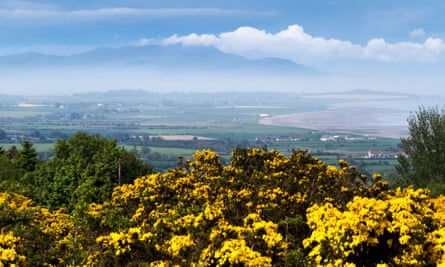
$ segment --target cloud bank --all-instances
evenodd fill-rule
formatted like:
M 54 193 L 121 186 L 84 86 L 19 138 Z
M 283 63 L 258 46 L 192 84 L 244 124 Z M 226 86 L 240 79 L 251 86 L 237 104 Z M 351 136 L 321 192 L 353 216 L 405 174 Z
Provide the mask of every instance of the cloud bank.
M 174 35 L 163 40 L 163 44 L 174 44 L 191 45 L 214 46 L 225 52 L 237 54 L 252 58 L 273 57 L 280 57 L 285 58 L 306 64 L 334 60 L 371 60 L 387 62 L 439 62 L 445 59 L 445 44 L 442 39 L 429 37 L 422 42 L 414 42 L 410 41 L 391 43 L 379 38 L 370 39 L 365 45 L 355 44 L 348 41 L 313 36 L 305 32 L 303 27 L 295 24 L 290 26 L 286 29 L 276 33 L 272 33 L 251 27 L 242 27 L 230 32 L 224 32 L 217 35 L 211 34 L 197 34 L 195 33 L 183 36 Z M 418 30 L 413 34 L 419 36 L 422 31 Z

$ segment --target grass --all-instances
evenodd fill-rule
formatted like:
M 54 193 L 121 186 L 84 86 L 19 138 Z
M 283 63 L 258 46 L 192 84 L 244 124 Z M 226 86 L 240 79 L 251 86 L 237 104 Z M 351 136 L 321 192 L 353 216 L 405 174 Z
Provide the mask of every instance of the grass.
M 197 150 L 180 148 L 160 147 L 148 147 L 152 153 L 156 153 L 173 155 L 182 156 L 188 157 L 193 155 L 196 151 Z M 138 147 L 138 149 L 140 148 L 142 147 Z

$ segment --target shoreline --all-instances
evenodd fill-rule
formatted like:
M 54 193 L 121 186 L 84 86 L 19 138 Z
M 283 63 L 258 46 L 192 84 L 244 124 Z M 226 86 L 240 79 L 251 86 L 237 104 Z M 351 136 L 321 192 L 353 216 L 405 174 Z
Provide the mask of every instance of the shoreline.
M 346 116 L 333 111 L 316 111 L 314 112 L 293 113 L 291 114 L 279 115 L 261 118 L 258 120 L 258 124 L 274 126 L 283 126 L 322 131 L 326 131 L 340 133 L 367 135 L 379 137 L 399 139 L 408 135 L 408 127 L 404 125 L 387 122 L 378 119 L 378 115 L 376 114 L 351 113 Z M 342 121 L 342 117 L 348 118 Z

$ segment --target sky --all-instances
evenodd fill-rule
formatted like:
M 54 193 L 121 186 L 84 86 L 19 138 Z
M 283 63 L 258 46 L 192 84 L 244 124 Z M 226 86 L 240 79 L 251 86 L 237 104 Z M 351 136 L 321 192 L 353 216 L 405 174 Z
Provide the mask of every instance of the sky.
M 224 52 L 252 58 L 280 57 L 328 73 L 326 77 L 315 79 L 285 80 L 281 81 L 272 79 L 262 82 L 262 90 L 282 88 L 299 92 L 362 89 L 404 92 L 417 92 L 440 93 L 445 80 L 445 1 L 439 0 L 282 0 L 227 0 L 223 1 L 209 0 L 96 0 L 86 1 L 64 0 L 41 0 L 37 1 L 1 0 L 0 5 L 0 55 L 34 52 L 55 55 L 70 55 L 101 47 L 111 47 L 178 44 L 200 46 L 212 46 Z M 77 76 L 86 76 L 80 69 L 78 73 L 63 73 L 53 70 L 44 72 L 26 73 L 16 70 L 0 75 L 3 84 L 0 88 L 0 92 L 41 93 L 67 93 L 79 91 L 131 88 L 170 90 L 194 90 L 220 90 L 212 79 L 202 80 L 177 76 L 178 84 L 160 77 L 149 77 L 152 82 L 147 82 L 146 73 L 138 73 L 131 70 L 115 70 L 121 74 L 118 80 L 106 81 L 112 70 L 91 70 L 82 83 Z M 252 82 L 246 78 L 238 83 L 224 85 L 226 90 L 246 86 Z M 73 80 L 79 81 L 77 87 L 73 85 Z M 220 82 L 224 78 L 212 77 Z

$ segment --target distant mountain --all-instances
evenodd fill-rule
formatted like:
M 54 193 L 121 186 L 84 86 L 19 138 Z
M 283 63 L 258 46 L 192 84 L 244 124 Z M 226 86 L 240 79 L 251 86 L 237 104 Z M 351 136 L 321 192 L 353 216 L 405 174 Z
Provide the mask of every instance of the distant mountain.
M 200 70 L 228 71 L 239 70 L 250 72 L 271 72 L 287 74 L 316 74 L 318 71 L 286 59 L 276 58 L 250 59 L 240 56 L 223 52 L 213 47 L 205 47 L 174 45 L 149 45 L 140 47 L 130 46 L 115 48 L 99 48 L 83 53 L 66 56 L 62 56 L 48 55 L 36 53 L 27 53 L 4 56 L 0 56 L 0 67 L 55 67 L 84 66 L 123 66 L 148 67 L 171 70 L 180 69 L 187 70 L 189 69 Z
M 48 55 L 38 53 L 28 52 L 30 53 L 25 53 L 10 55 L 0 56 L 0 66 L 5 67 L 14 66 L 12 67 L 20 66 L 33 66 L 37 65 L 44 66 L 48 66 L 61 64 L 65 62 L 65 57 L 62 56 Z

